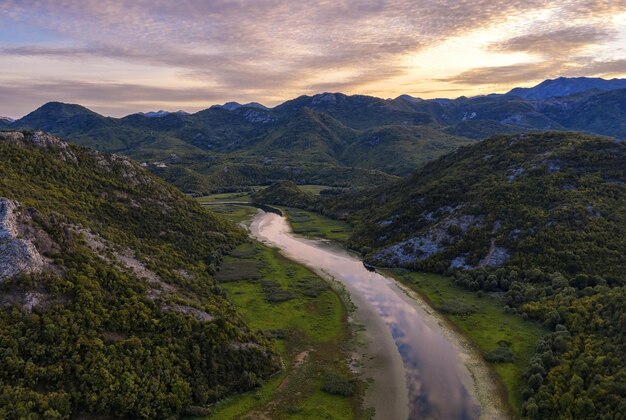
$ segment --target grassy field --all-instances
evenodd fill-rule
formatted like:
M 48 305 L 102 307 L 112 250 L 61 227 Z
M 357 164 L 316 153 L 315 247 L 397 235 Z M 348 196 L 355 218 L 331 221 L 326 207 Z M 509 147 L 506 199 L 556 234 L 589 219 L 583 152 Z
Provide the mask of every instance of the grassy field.
M 302 191 L 307 192 L 315 195 L 319 195 L 322 190 L 328 189 L 332 189 L 334 187 L 323 185 L 300 185 L 298 186 Z
M 299 235 L 307 237 L 319 238 L 333 240 L 342 243 L 346 242 L 350 236 L 352 229 L 348 223 L 332 219 L 313 212 L 292 208 L 283 208 L 291 225 L 294 232 Z
M 226 193 L 214 194 L 206 196 L 198 197 L 197 200 L 201 203 L 211 203 L 224 201 L 228 202 L 229 201 L 252 202 L 250 197 L 251 191 L 245 192 L 238 192 Z
M 500 298 L 487 295 L 480 297 L 475 293 L 456 285 L 452 279 L 444 276 L 397 269 L 388 271 L 396 278 L 401 281 L 419 294 L 441 313 L 457 328 L 474 343 L 484 355 L 502 346 L 508 347 L 514 355 L 514 360 L 509 363 L 494 363 L 493 365 L 502 382 L 507 394 L 509 402 L 515 413 L 519 415 L 521 408 L 521 394 L 524 383 L 522 376 L 534 351 L 536 341 L 547 332 L 541 327 L 516 315 L 505 313 Z M 456 312 L 455 308 L 463 308 L 464 315 Z
M 258 418 L 331 419 L 364 418 L 360 408 L 364 384 L 357 381 L 350 374 L 347 363 L 351 337 L 347 320 L 347 311 L 340 291 L 335 290 L 326 282 L 304 267 L 285 258 L 278 251 L 255 242 L 250 242 L 239 246 L 228 256 L 216 277 L 251 327 L 261 330 L 268 337 L 272 338 L 274 348 L 281 355 L 286 369 L 253 392 L 233 397 L 216 405 L 210 419 Z M 332 394 L 322 390 L 324 383 L 337 375 L 344 387 L 353 391 L 349 396 Z
M 232 201 L 251 202 L 251 198 L 250 195 L 255 191 L 267 188 L 267 186 L 254 186 L 248 191 L 213 194 L 195 198 L 201 203 L 225 202 Z M 333 187 L 322 185 L 299 185 L 299 188 L 306 192 L 308 192 L 317 195 L 324 189 L 330 189 Z
M 257 209 L 251 206 L 244 205 L 226 204 L 213 204 L 204 206 L 211 211 L 221 215 L 230 220 L 237 223 L 247 222 L 257 213 Z

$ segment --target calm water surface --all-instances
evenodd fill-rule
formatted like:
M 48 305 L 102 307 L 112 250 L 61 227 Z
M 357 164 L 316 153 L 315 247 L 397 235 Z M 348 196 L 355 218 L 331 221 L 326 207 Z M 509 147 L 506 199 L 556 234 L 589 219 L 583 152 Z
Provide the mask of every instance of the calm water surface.
M 406 376 L 410 419 L 476 419 L 480 417 L 480 407 L 473 393 L 471 377 L 466 367 L 461 363 L 459 350 L 452 344 L 418 304 L 402 292 L 393 280 L 365 269 L 361 260 L 343 250 L 320 241 L 294 237 L 285 218 L 272 213 L 258 212 L 252 226 L 252 232 L 259 239 L 279 248 L 288 256 L 316 270 L 325 272 L 341 282 L 352 295 L 358 294 L 385 322 L 401 356 Z

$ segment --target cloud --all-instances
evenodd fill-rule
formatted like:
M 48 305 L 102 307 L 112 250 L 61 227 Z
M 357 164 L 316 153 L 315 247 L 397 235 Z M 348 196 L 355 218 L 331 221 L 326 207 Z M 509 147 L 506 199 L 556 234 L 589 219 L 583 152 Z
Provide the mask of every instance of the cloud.
M 467 69 L 470 63 L 459 62 L 459 74 L 449 80 L 455 83 L 493 83 L 495 78 L 515 82 L 568 68 L 571 54 L 580 54 L 585 47 L 608 42 L 615 34 L 611 25 L 602 23 L 615 14 L 626 10 L 626 0 L 558 0 L 548 3 L 543 0 L 371 0 L 325 0 L 314 2 L 295 2 L 291 0 L 261 0 L 247 1 L 221 0 L 59 0 L 37 1 L 4 0 L 0 4 L 0 26 L 39 28 L 54 34 L 57 41 L 37 43 L 0 42 L 0 67 L 3 59 L 23 59 L 29 63 L 39 60 L 52 60 L 74 64 L 71 70 L 80 73 L 76 62 L 96 63 L 102 60 L 115 60 L 122 68 L 126 63 L 143 65 L 147 69 L 172 69 L 182 80 L 202 83 L 206 88 L 198 90 L 210 98 L 273 101 L 320 90 L 369 91 L 375 86 L 411 77 L 404 58 L 455 37 L 530 16 L 526 34 L 511 31 L 511 37 L 492 45 L 490 50 L 504 53 L 527 52 L 544 57 L 546 63 Z M 75 87 L 67 86 L 72 95 L 83 101 L 93 95 L 92 103 L 104 101 L 108 94 L 93 85 L 103 85 L 124 95 L 123 89 L 108 84 L 88 83 L 106 78 L 103 74 L 83 73 Z M 132 82 L 117 80 L 117 85 L 131 84 L 130 92 L 148 96 L 148 87 L 135 84 L 140 74 Z M 180 94 L 156 89 L 151 91 L 183 98 L 190 93 L 183 89 Z M 549 10 L 550 20 L 532 18 L 533 13 Z M 47 91 L 64 94 L 50 87 L 62 85 L 59 81 L 51 80 Z M 35 97 L 36 91 L 27 91 L 28 96 Z M 9 83 L 0 76 L 0 84 Z
M 626 73 L 626 59 L 602 61 L 594 61 L 586 57 L 578 57 L 568 61 L 548 61 L 533 63 L 516 64 L 505 66 L 481 67 L 468 70 L 449 78 L 438 79 L 438 80 L 463 85 L 477 85 L 514 84 L 540 80 L 562 76 L 568 77 L 587 76 L 607 77 Z
M 548 57 L 560 57 L 567 56 L 584 48 L 593 45 L 612 40 L 616 34 L 616 30 L 586 25 L 565 28 L 539 33 L 533 33 L 511 38 L 501 42 L 493 44 L 489 47 L 492 51 L 505 52 L 525 52 Z
M 448 78 L 438 79 L 438 81 L 464 85 L 487 85 L 525 83 L 560 76 L 601 76 L 626 73 L 626 60 L 621 59 L 602 61 L 597 61 L 590 57 L 581 55 L 587 48 L 597 46 L 615 40 L 619 33 L 617 29 L 608 25 L 600 26 L 588 24 L 553 29 L 542 32 L 533 32 L 518 36 L 512 37 L 490 45 L 488 50 L 503 53 L 529 53 L 538 57 L 537 61 L 500 66 L 487 66 L 468 69 Z M 587 9 L 574 9 L 580 12 Z M 593 20 L 591 14 L 588 20 Z
M 528 63 L 503 66 L 481 67 L 468 70 L 449 78 L 437 79 L 441 82 L 449 82 L 457 84 L 478 85 L 516 83 L 520 82 L 536 80 L 550 77 L 554 72 L 559 73 L 563 63 L 544 62 L 540 63 Z
M 57 101 L 82 104 L 106 115 L 114 115 L 119 116 L 142 110 L 147 111 L 159 108 L 176 109 L 182 103 L 200 103 L 205 105 L 190 107 L 197 109 L 205 108 L 210 104 L 215 103 L 228 92 L 205 88 L 169 88 L 130 84 L 103 82 L 81 82 L 65 80 L 42 81 L 30 80 L 22 80 L 0 85 L 0 103 L 11 103 L 13 111 L 11 117 L 20 117 L 30 112 L 36 107 L 50 101 Z
M 586 74 L 599 75 L 603 75 L 608 76 L 626 73 L 626 59 L 617 59 L 619 60 L 597 61 L 591 61 L 585 68 L 582 73 Z

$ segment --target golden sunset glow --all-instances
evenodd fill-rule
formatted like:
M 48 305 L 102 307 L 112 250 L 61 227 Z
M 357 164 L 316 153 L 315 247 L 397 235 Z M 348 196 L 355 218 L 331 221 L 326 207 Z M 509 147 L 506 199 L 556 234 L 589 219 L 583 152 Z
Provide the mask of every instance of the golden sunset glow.
M 626 1 L 424 1 L 346 1 L 332 2 L 254 1 L 63 1 L 5 1 L 0 3 L 0 114 L 18 117 L 51 100 L 80 103 L 105 114 L 119 116 L 133 112 L 159 109 L 195 111 L 225 101 L 257 101 L 270 106 L 300 95 L 331 91 L 389 97 L 405 94 L 426 98 L 467 96 L 506 91 L 515 86 L 529 86 L 548 78 L 563 76 L 591 76 L 618 77 L 626 75 Z

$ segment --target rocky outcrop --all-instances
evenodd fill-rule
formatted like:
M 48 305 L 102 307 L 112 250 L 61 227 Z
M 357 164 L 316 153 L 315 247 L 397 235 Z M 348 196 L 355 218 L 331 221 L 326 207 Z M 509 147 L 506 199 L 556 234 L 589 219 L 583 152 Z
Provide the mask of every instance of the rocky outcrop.
M 382 249 L 373 256 L 372 261 L 377 264 L 388 265 L 405 265 L 425 260 L 435 254 L 443 252 L 452 244 L 456 243 L 472 227 L 483 226 L 483 217 L 474 215 L 458 214 L 460 207 L 456 208 L 440 208 L 435 212 L 426 213 L 422 216 L 424 220 L 435 223 L 432 227 L 422 234 L 387 247 Z M 466 266 L 464 259 L 462 263 L 456 262 L 462 266 Z M 449 213 L 438 222 L 441 215 Z
M 436 253 L 443 251 L 444 247 L 440 243 L 425 235 L 413 238 L 388 247 L 375 254 L 372 260 L 379 264 L 405 265 L 420 260 L 426 259 Z
M 203 322 L 207 322 L 212 320 L 214 316 L 212 316 L 206 312 L 189 306 L 176 304 L 170 305 L 163 305 L 161 310 L 168 311 L 173 311 L 182 313 L 187 315 L 191 315 L 199 321 Z
M 18 206 L 16 203 L 5 198 L 0 198 L 0 282 L 6 278 L 11 277 L 20 273 L 31 273 L 40 271 L 44 265 L 44 259 L 30 240 L 19 237 L 18 230 L 17 210 Z
M 33 146 L 42 148 L 55 150 L 59 155 L 63 161 L 75 163 L 77 162 L 77 158 L 71 148 L 67 143 L 55 136 L 41 131 L 30 132 L 12 131 L 8 131 L 4 132 L 0 132 L 0 142 L 4 142 L 16 144 L 22 146 Z

